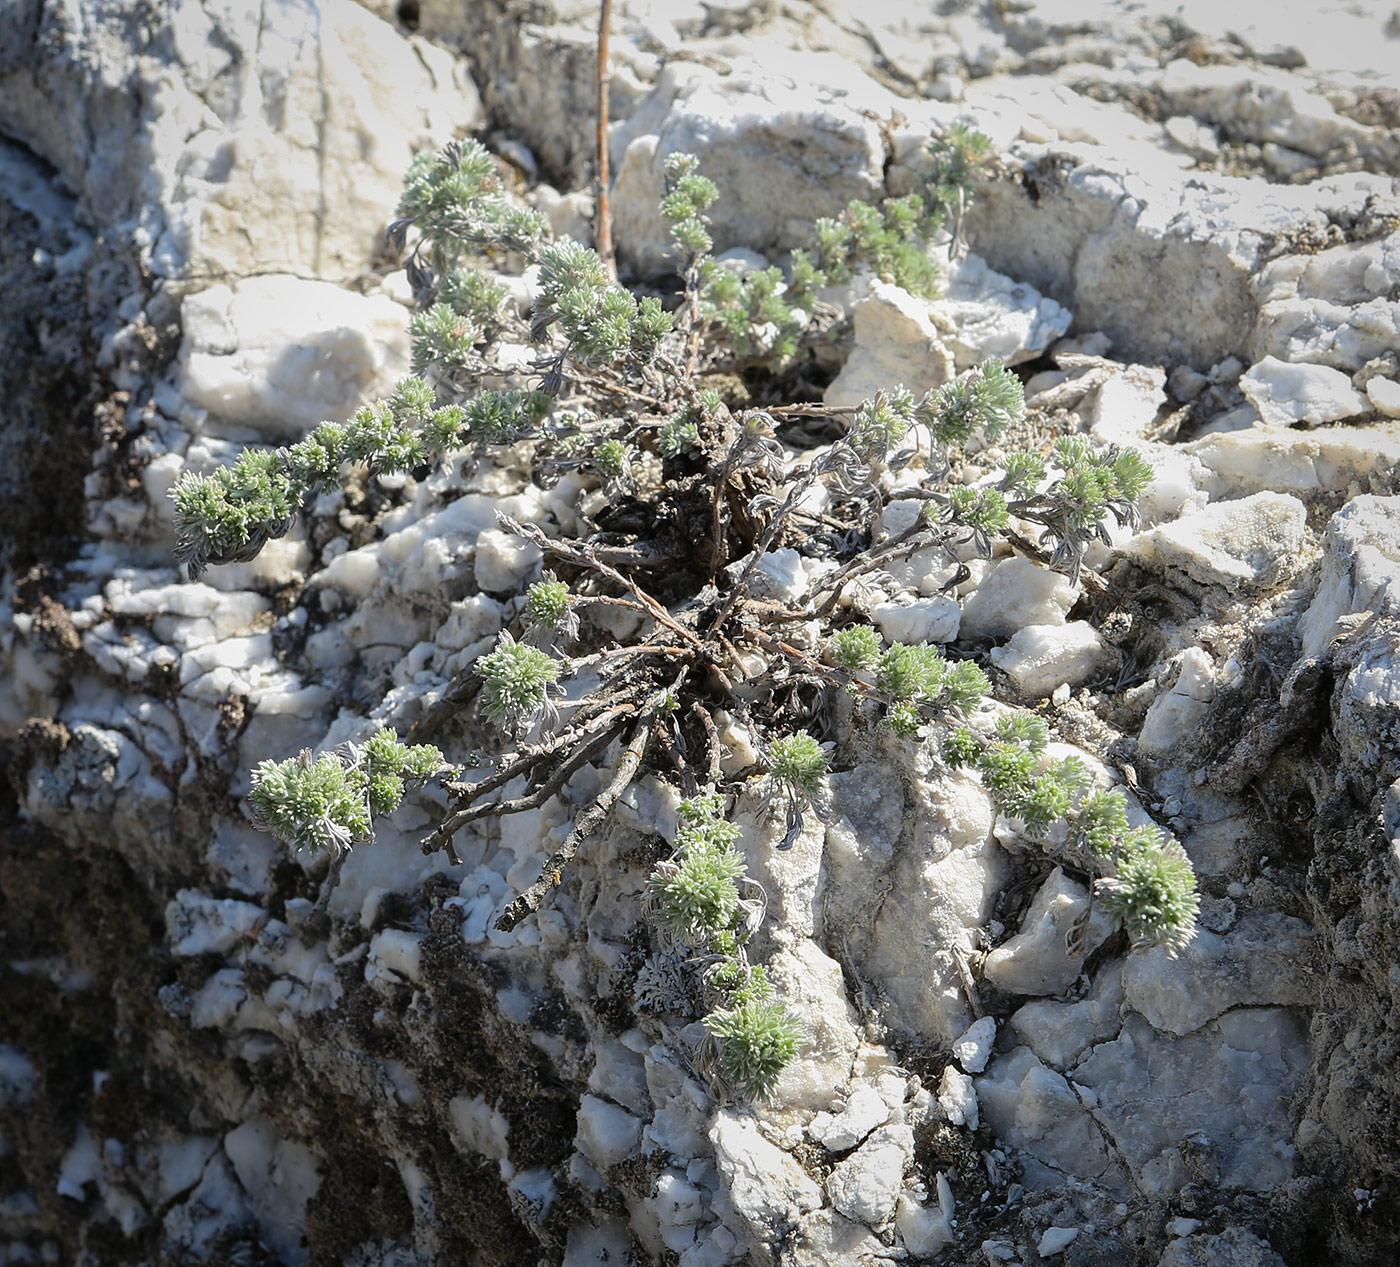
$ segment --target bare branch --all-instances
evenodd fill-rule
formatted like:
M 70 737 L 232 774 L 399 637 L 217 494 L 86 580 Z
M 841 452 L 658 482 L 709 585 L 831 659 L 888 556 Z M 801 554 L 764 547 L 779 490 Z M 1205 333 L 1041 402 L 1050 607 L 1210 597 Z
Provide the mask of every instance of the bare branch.
M 460 674 L 442 695 L 425 709 L 423 713 L 407 732 L 405 742 L 412 744 L 429 742 L 447 721 L 470 705 L 482 687 L 482 679 L 473 672 L 467 671 Z
M 447 847 L 452 836 L 463 826 L 485 817 L 499 817 L 538 808 L 554 796 L 569 778 L 603 750 L 621 728 L 619 723 L 585 740 L 566 757 L 534 792 L 508 801 L 472 805 L 453 814 L 420 843 L 422 851 L 426 855 Z
M 679 634 L 697 649 L 703 646 L 701 639 L 692 631 L 675 621 L 664 607 L 632 581 L 600 558 L 598 551 L 591 547 L 547 537 L 537 525 L 520 523 L 498 511 L 497 520 L 502 530 L 520 536 L 538 546 L 542 551 L 598 572 L 629 592 L 642 611 L 666 627 Z
M 671 688 L 655 693 L 645 711 L 638 719 L 612 780 L 594 803 L 578 817 L 567 838 L 545 863 L 538 880 L 511 902 L 494 925 L 499 931 L 510 931 L 531 914 L 539 910 L 562 880 L 564 871 L 584 841 L 601 826 L 617 801 L 634 779 L 641 765 L 650 738 L 652 721 Z

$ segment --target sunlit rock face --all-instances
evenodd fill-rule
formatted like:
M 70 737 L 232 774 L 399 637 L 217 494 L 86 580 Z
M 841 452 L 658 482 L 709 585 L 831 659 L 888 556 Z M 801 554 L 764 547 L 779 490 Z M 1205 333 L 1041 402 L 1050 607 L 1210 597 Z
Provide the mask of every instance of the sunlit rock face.
M 828 405 L 852 406 L 882 387 L 935 390 L 990 355 L 1019 368 L 1039 448 L 1068 433 L 1138 449 L 1156 476 L 1131 518 L 1087 547 L 1098 582 L 1047 570 L 1033 521 L 988 559 L 966 543 L 896 558 L 851 599 L 850 619 L 978 663 L 1054 728 L 1054 746 L 1183 842 L 1202 882 L 1200 929 L 1174 956 L 1114 933 L 1084 855 L 999 813 L 976 773 L 948 769 L 935 744 L 837 726 L 822 808 L 791 839 L 764 806 L 760 745 L 739 711 L 717 717 L 744 859 L 767 899 L 756 947 L 806 1043 L 764 1104 L 737 1102 L 709 1077 L 697 966 L 645 920 L 646 876 L 675 833 L 680 792 L 649 771 L 583 846 L 548 906 L 507 934 L 495 922 L 606 784 L 615 752 L 580 768 L 546 804 L 459 831 L 456 862 L 418 846 L 446 812 L 446 790 L 417 792 L 334 872 L 253 829 L 244 800 L 253 766 L 418 722 L 511 625 L 542 562 L 495 515 L 574 534 L 604 498 L 578 474 L 537 485 L 525 448 L 322 493 L 258 558 L 182 579 L 168 494 L 177 478 L 348 417 L 407 372 L 412 292 L 383 239 L 411 156 L 465 134 L 489 144 L 512 192 L 578 238 L 590 234 L 596 4 L 370 3 L 83 5 L 35 0 L 0 15 L 0 725 L 9 789 L 0 824 L 0 1175 L 9 1262 L 263 1264 L 780 1263 L 1110 1261 L 1130 1267 L 1379 1262 L 1400 1253 L 1383 1196 L 1400 1178 L 1391 1012 L 1400 955 L 1400 591 L 1397 114 L 1388 9 L 1285 7 L 1262 27 L 1214 5 L 935 13 L 927 4 L 616 3 L 610 56 L 612 209 L 624 279 L 667 286 L 674 259 L 655 203 L 667 154 L 691 149 L 722 189 L 711 220 L 718 250 L 784 268 L 824 216 L 915 188 L 931 133 L 962 120 L 991 136 L 1002 164 L 936 246 L 943 292 L 918 298 L 870 271 L 823 293 L 831 335 L 813 361 Z M 774 598 L 799 598 L 827 564 L 788 542 L 764 564 Z M 500 737 L 470 717 L 441 741 L 465 778 L 482 775 Z M 505 256 L 483 261 L 526 315 L 539 281 Z M 999 451 L 959 453 L 965 482 L 994 480 Z M 506 348 L 502 381 L 526 383 L 535 349 Z M 917 502 L 881 506 L 877 535 L 909 527 Z M 592 636 L 629 638 L 635 614 L 607 610 Z M 906 492 L 928 478 L 920 457 L 898 476 Z

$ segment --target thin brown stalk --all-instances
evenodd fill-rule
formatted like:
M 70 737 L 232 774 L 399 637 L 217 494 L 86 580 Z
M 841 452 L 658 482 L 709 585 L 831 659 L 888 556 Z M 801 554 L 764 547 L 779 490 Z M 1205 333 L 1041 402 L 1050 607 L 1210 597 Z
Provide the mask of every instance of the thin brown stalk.
M 609 85 L 608 66 L 612 0 L 601 0 L 597 56 L 597 113 L 595 138 L 597 181 L 595 238 L 597 252 L 615 281 L 617 276 L 610 209 L 610 170 L 608 144 L 609 102 Z
M 711 785 L 717 784 L 721 776 L 720 757 L 721 746 L 715 722 L 707 709 L 697 700 L 691 700 L 691 712 L 698 720 L 704 732 L 706 743 L 707 771 L 706 784 Z

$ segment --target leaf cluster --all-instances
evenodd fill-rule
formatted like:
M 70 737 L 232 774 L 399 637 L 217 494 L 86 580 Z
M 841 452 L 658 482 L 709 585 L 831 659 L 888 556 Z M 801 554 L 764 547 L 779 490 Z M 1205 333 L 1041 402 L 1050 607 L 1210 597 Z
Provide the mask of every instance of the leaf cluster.
M 629 359 L 644 363 L 653 358 L 672 321 L 655 296 L 638 300 L 611 279 L 606 266 L 597 253 L 567 238 L 544 247 L 539 254 L 541 299 L 537 301 L 531 332 L 532 341 L 541 342 L 551 325 L 557 325 L 567 342 L 568 355 L 586 365 L 601 365 Z
M 404 745 L 392 730 L 380 731 L 362 745 L 347 743 L 313 760 L 310 749 L 287 761 L 264 760 L 252 771 L 252 790 L 248 798 L 254 826 L 269 831 L 295 849 L 306 849 L 312 856 L 325 849 L 336 856 L 373 839 L 373 818 L 391 813 L 400 804 L 406 787 L 420 786 L 444 768 L 443 754 L 433 745 Z
M 436 274 L 447 270 L 461 257 L 489 250 L 516 250 L 529 255 L 549 230 L 544 216 L 504 196 L 494 159 L 481 143 L 469 139 L 451 142 L 440 151 L 419 153 L 410 166 L 395 221 L 387 229 L 388 239 L 402 250 L 411 227 L 419 232 L 419 240 L 407 262 L 409 281 L 418 295 L 431 291 Z
M 853 200 L 840 217 L 818 219 L 815 250 L 793 252 L 793 302 L 804 303 L 822 286 L 847 281 L 858 267 L 867 266 L 878 276 L 914 294 L 932 298 L 937 296 L 941 270 L 930 256 L 930 246 L 951 216 L 956 238 L 975 180 L 994 156 L 990 138 L 964 126 L 955 124 L 942 136 L 931 139 L 926 147 L 931 158 L 931 169 L 915 192 L 883 201 L 879 207 Z
M 559 678 L 559 663 L 547 653 L 525 643 L 516 642 L 509 631 L 503 631 L 495 649 L 477 661 L 476 670 L 483 684 L 482 703 L 484 712 L 497 725 L 511 734 L 526 732 L 538 722 L 548 722 L 556 715 L 550 693 Z
M 483 447 L 513 442 L 539 422 L 549 401 L 539 391 L 485 391 L 466 404 L 439 404 L 435 390 L 419 377 L 401 379 L 390 399 L 359 408 L 347 423 L 323 422 L 301 441 L 275 450 L 246 448 L 231 466 L 220 466 L 208 474 L 184 472 L 170 490 L 178 542 L 175 555 L 194 579 L 209 565 L 252 559 L 267 542 L 287 534 L 298 511 L 325 488 L 338 484 L 342 467 L 354 463 L 388 475 L 442 462 L 452 453 L 471 444 Z
M 706 954 L 705 984 L 722 1000 L 703 1021 L 717 1045 L 717 1068 L 724 1081 L 742 1096 L 760 1100 L 770 1094 L 784 1068 L 796 1057 L 805 1036 L 800 1021 L 772 997 L 772 987 L 762 966 L 749 964 L 745 946 L 762 917 L 762 902 L 744 896 L 744 889 L 758 888 L 747 874 L 747 864 L 735 846 L 740 834 L 738 827 L 724 818 L 723 797 L 713 791 L 683 801 L 672 857 L 656 865 L 649 880 L 648 908 L 654 921 L 669 935 Z M 799 742 L 799 767 L 811 770 L 810 755 Z
M 1049 730 L 1043 719 L 1022 713 L 999 717 L 990 737 L 963 726 L 947 737 L 941 750 L 949 767 L 975 767 L 1001 813 L 1020 821 L 1028 835 L 1043 836 L 1060 821 L 1068 825 L 1068 845 L 1085 865 L 1108 872 L 1094 887 L 1114 925 L 1123 927 L 1136 944 L 1162 945 L 1172 954 L 1194 938 L 1199 904 L 1194 871 L 1183 849 L 1154 825 L 1129 828 L 1126 798 L 1120 789 L 1088 793 L 1093 779 L 1078 757 L 1046 761 Z

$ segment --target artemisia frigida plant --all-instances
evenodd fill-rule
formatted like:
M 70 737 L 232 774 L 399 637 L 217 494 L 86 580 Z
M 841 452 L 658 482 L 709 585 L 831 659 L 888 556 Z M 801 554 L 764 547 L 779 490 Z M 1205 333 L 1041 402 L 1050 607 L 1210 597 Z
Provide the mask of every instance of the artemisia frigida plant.
M 573 540 L 501 516 L 500 526 L 539 547 L 548 566 L 493 649 L 439 695 L 403 742 L 391 729 L 323 754 L 260 763 L 249 800 L 255 821 L 295 847 L 340 853 L 373 840 L 374 817 L 394 810 L 407 786 L 444 778 L 450 808 L 422 846 L 457 861 L 452 838 L 471 822 L 543 806 L 588 764 L 607 769 L 607 782 L 529 887 L 506 906 L 497 927 L 508 931 L 546 903 L 578 850 L 645 766 L 674 781 L 684 794 L 673 852 L 651 875 L 646 906 L 662 934 L 691 949 L 710 1002 L 711 1071 L 737 1095 L 764 1097 L 802 1044 L 802 1022 L 782 1005 L 746 949 L 764 914 L 764 893 L 747 872 L 726 807 L 740 780 L 722 775 L 719 709 L 752 737 L 765 812 L 782 818 L 784 849 L 823 806 L 825 774 L 843 736 L 822 733 L 827 710 L 809 699 L 848 694 L 852 724 L 885 724 L 912 743 L 929 743 L 949 766 L 974 766 L 1001 809 L 1033 831 L 1067 818 L 1074 861 L 1099 877 L 1100 898 L 1134 938 L 1180 946 L 1194 931 L 1195 881 L 1183 852 L 1154 829 L 1129 830 L 1121 793 L 1092 792 L 1077 760 L 1047 761 L 1045 724 L 1027 714 L 987 721 L 988 680 L 978 667 L 927 644 L 888 644 L 846 599 L 862 579 L 920 550 L 945 551 L 957 584 L 969 575 L 961 558 L 1031 524 L 1051 565 L 1077 575 L 1088 543 L 1135 519 L 1134 501 L 1151 476 L 1141 457 L 1065 436 L 1048 452 L 1010 452 L 998 477 L 969 486 L 949 480 L 951 447 L 995 437 L 1023 415 L 1021 382 L 994 360 L 921 397 L 894 383 L 857 407 L 728 408 L 706 382 L 716 369 L 798 357 L 819 290 L 865 269 L 926 295 L 937 291 L 931 243 L 950 213 L 957 229 L 974 173 L 991 153 L 985 137 L 957 128 L 931 142 L 928 180 L 918 192 L 817 222 L 813 249 L 793 253 L 790 266 L 737 275 L 715 260 L 705 212 L 719 194 L 694 155 L 668 157 L 661 210 L 675 242 L 678 302 L 629 294 L 592 250 L 570 239 L 551 240 L 544 217 L 506 196 L 490 153 L 470 140 L 415 159 L 389 239 L 404 255 L 418 307 L 410 323 L 414 370 L 390 396 L 279 450 L 247 448 L 233 465 L 181 478 L 171 493 L 186 572 L 253 555 L 350 466 L 404 473 L 532 439 L 535 482 L 547 487 L 571 470 L 597 481 L 608 495 Z M 473 262 L 513 255 L 539 266 L 528 339 L 539 355 L 527 380 L 509 390 L 483 388 L 503 338 L 526 336 L 501 287 Z M 487 776 L 466 782 L 429 740 L 455 712 L 474 707 L 503 737 Z M 592 605 L 631 611 L 640 632 L 618 645 L 581 645 L 578 612 Z M 793 548 L 815 562 L 805 592 L 774 600 L 760 583 L 775 550 Z M 816 414 L 840 422 L 840 439 L 796 458 L 778 438 L 786 419 Z M 876 520 L 893 495 L 919 500 L 906 529 L 881 539 Z M 561 715 L 561 681 L 588 669 L 598 684 Z M 894 480 L 903 469 L 923 469 L 923 481 Z

